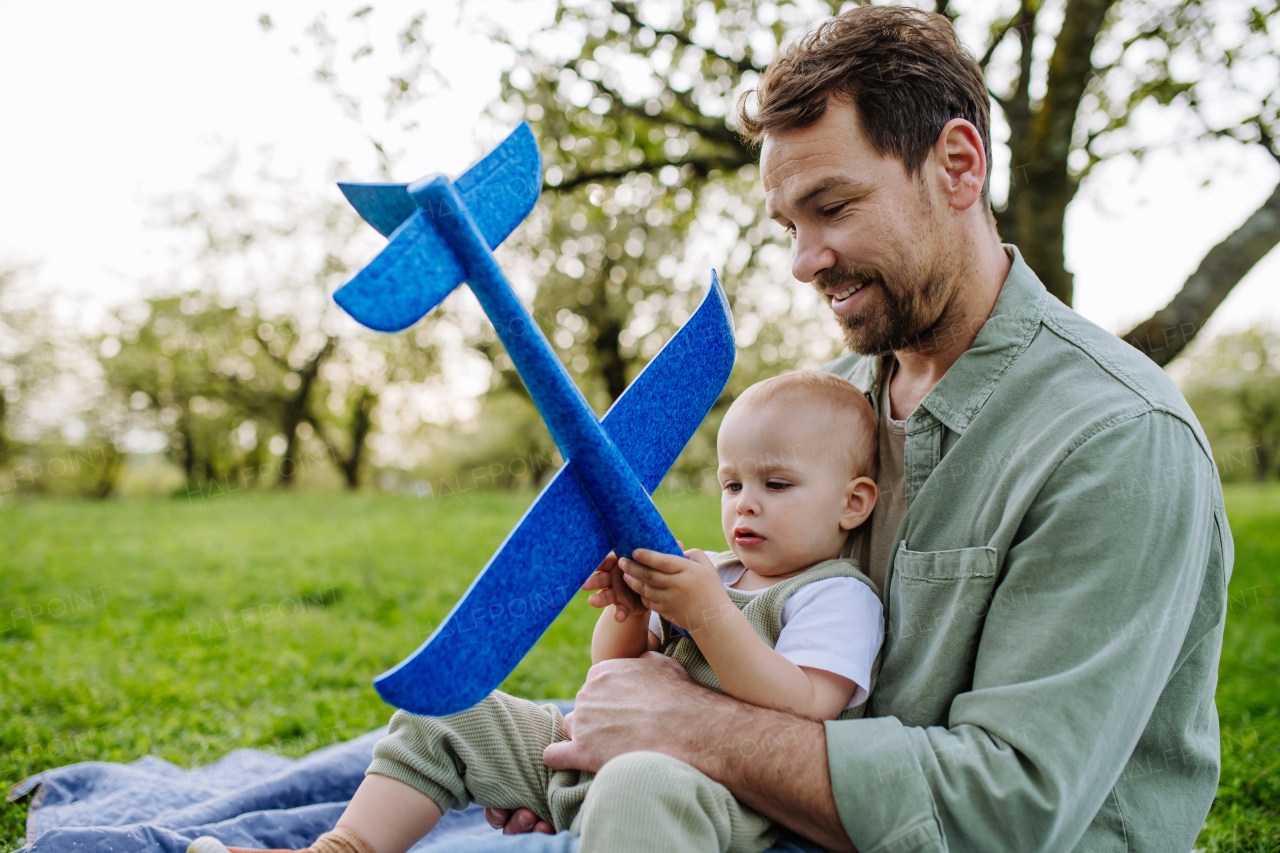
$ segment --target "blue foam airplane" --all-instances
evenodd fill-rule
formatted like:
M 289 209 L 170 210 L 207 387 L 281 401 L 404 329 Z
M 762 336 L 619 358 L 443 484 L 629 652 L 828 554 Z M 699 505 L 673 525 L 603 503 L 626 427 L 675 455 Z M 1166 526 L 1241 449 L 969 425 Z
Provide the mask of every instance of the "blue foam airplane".
M 501 271 L 491 251 L 532 211 L 542 187 L 541 157 L 527 122 L 454 182 L 436 174 L 409 184 L 340 184 L 343 193 L 366 221 L 390 240 L 384 251 L 333 295 L 338 304 L 363 325 L 386 333 L 405 329 L 429 312 L 465 279 L 485 310 L 567 462 L 538 497 L 436 631 L 411 655 L 373 682 L 389 703 L 420 714 L 443 715 L 461 711 L 480 701 L 511 672 L 611 549 L 624 555 L 642 547 L 679 555 L 678 544 L 649 498 L 724 388 L 734 361 L 735 343 L 729 307 L 715 273 L 702 304 L 599 421 Z

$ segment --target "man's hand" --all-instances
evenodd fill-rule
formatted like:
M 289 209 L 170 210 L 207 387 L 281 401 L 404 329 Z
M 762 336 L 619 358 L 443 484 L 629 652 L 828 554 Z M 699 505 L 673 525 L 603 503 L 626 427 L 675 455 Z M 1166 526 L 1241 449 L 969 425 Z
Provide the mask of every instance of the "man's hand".
M 638 658 L 605 661 L 591 668 L 584 685 L 577 695 L 573 713 L 565 721 L 565 732 L 569 739 L 552 744 L 543 751 L 544 762 L 554 770 L 571 769 L 598 771 L 608 760 L 623 753 L 642 750 L 660 752 L 688 762 L 696 745 L 681 737 L 687 727 L 678 722 L 685 715 L 702 713 L 700 700 L 714 699 L 717 694 L 695 685 L 675 660 L 651 651 Z
M 621 753 L 639 750 L 659 751 L 679 757 L 673 749 L 672 731 L 663 721 L 662 701 L 685 690 L 693 696 L 710 693 L 692 683 L 680 665 L 660 654 L 648 653 L 641 658 L 606 661 L 591 668 L 584 686 L 577 696 L 574 712 L 565 717 L 564 729 L 567 739 L 551 745 L 544 752 L 544 762 L 554 770 L 571 769 L 598 771 L 607 760 Z M 485 817 L 490 825 L 508 835 L 534 832 L 553 833 L 553 828 L 527 808 L 512 810 L 485 808 Z M 626 701 L 613 702 L 615 696 Z
M 709 619 L 720 617 L 722 607 L 734 608 L 710 559 L 704 552 L 694 549 L 686 551 L 684 558 L 646 549 L 636 549 L 631 557 L 619 559 L 619 566 L 630 589 L 637 594 L 642 605 L 657 612 L 670 621 L 693 633 Z
M 647 611 L 640 598 L 626 583 L 617 557 L 612 552 L 580 588 L 584 591 L 596 591 L 587 599 L 591 606 L 602 609 L 614 605 L 615 619 L 620 623 L 642 611 Z

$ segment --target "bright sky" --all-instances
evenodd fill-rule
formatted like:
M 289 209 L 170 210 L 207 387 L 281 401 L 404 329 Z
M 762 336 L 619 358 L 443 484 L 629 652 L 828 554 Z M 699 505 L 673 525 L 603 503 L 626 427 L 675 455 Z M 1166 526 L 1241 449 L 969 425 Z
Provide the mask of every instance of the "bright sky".
M 270 148 L 277 168 L 327 186 L 327 169 L 335 160 L 347 160 L 352 174 L 372 176 L 375 163 L 367 137 L 312 77 L 313 59 L 291 52 L 318 4 L 238 0 L 204 3 L 123 0 L 112 3 L 39 3 L 5 4 L 0 20 L 0 264 L 38 262 L 41 285 L 90 310 L 146 293 L 147 283 L 171 268 L 174 237 L 156 226 L 155 199 L 187 189 L 232 147 L 250 155 Z M 1166 302 L 1208 249 L 1244 221 L 1280 181 L 1280 168 L 1265 155 L 1223 143 L 1214 154 L 1154 154 L 1139 168 L 1125 161 L 1100 168 L 1068 215 L 1068 265 L 1076 272 L 1077 310 L 1116 332 Z M 435 119 L 408 135 L 403 180 L 434 170 L 456 173 L 481 150 L 473 131 L 481 111 L 498 92 L 497 76 L 505 55 L 481 38 L 455 28 L 444 0 L 428 3 L 380 2 L 372 15 L 390 27 L 427 8 L 429 37 L 439 44 L 436 60 L 451 79 L 451 87 L 437 96 Z M 1261 319 L 1280 320 L 1280 250 L 1255 267 L 1215 316 L 1211 329 L 1237 328 Z M 532 22 L 541 15 L 539 0 L 516 0 L 515 7 Z M 266 10 L 277 26 L 265 34 L 257 20 Z M 329 4 L 336 16 L 348 15 L 354 4 Z M 521 26 L 519 14 L 503 19 L 508 26 Z

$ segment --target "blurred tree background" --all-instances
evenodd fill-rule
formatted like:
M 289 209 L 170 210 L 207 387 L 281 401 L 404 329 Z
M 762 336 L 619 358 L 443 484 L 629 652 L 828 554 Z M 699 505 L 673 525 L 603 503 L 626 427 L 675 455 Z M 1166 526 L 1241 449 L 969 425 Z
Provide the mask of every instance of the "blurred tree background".
M 0 501 L 28 493 L 212 495 L 244 488 L 383 488 L 425 494 L 537 485 L 560 461 L 509 360 L 469 294 L 460 293 L 408 332 L 389 336 L 363 331 L 331 304 L 330 293 L 378 251 L 379 240 L 351 211 L 274 172 L 268 157 L 250 165 L 231 155 L 189 191 L 162 201 L 163 221 L 189 236 L 191 250 L 145 298 L 123 306 L 89 332 L 41 308 L 37 269 L 0 268 Z M 510 60 L 477 147 L 487 147 L 520 119 L 531 122 L 542 145 L 547 186 L 534 213 L 501 250 L 501 259 L 590 402 L 602 413 L 697 306 L 716 267 L 732 302 L 740 350 L 730 387 L 671 475 L 672 489 L 699 488 L 714 457 L 713 436 L 724 404 L 747 383 L 787 368 L 817 366 L 839 353 L 840 335 L 815 291 L 791 279 L 786 236 L 764 217 L 755 153 L 736 136 L 735 107 L 785 40 L 848 6 L 819 0 L 557 0 L 545 29 L 513 33 L 469 3 L 470 23 L 509 48 Z M 1277 3 L 1186 0 L 1078 0 L 967 4 L 938 0 L 924 7 L 949 16 L 986 71 L 993 102 L 994 198 L 999 226 L 1058 298 L 1070 305 L 1073 287 L 1062 249 L 1067 210 L 1101 163 L 1162 148 L 1231 144 L 1262 149 L 1278 161 Z M 404 154 L 380 128 L 389 121 L 411 135 L 449 71 L 432 64 L 431 8 L 396 25 L 394 43 L 378 43 L 365 25 L 380 7 L 354 3 L 345 14 L 321 13 L 299 39 L 319 81 L 370 136 L 382 174 L 351 176 L 337 163 L 335 177 L 390 177 Z M 1269 478 L 1280 470 L 1280 386 L 1276 332 L 1260 327 L 1194 345 L 1174 368 L 1218 449 L 1224 478 Z M 1184 352 L 1231 289 L 1280 239 L 1280 187 L 1206 255 L 1175 297 L 1123 337 L 1163 366 Z M 357 87 L 354 71 L 376 54 L 392 68 L 377 91 Z
M 1211 438 L 1223 479 L 1238 480 L 1248 478 L 1260 482 L 1280 476 L 1280 334 L 1263 326 L 1235 334 L 1221 336 L 1187 365 L 1190 369 L 1183 383 L 1184 392 Z

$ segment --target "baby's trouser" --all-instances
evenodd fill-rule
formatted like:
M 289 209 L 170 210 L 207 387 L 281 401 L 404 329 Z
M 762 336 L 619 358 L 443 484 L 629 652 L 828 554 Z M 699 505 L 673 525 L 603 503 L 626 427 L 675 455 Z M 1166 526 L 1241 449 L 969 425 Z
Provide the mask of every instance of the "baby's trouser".
M 580 853 L 644 851 L 718 851 L 722 853 L 757 853 L 772 846 L 778 831 L 767 818 L 737 802 L 727 789 L 686 763 L 656 752 L 626 753 L 607 763 L 598 774 L 549 770 L 541 759 L 545 746 L 564 739 L 562 715 L 554 705 L 537 705 L 496 691 L 472 709 L 445 717 L 425 717 L 399 711 L 393 716 L 388 735 L 377 743 L 368 772 L 390 776 L 413 786 L 444 809 L 464 809 L 472 802 L 503 809 L 530 808 L 558 831 L 567 830 L 581 837 Z

